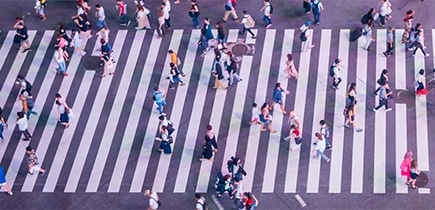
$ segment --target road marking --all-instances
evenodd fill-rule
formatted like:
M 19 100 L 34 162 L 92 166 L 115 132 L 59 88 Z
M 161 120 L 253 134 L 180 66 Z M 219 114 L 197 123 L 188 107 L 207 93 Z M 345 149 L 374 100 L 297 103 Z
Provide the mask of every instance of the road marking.
M 218 208 L 220 210 L 224 210 L 223 206 L 221 204 L 217 198 L 216 195 L 213 194 L 211 197 L 215 204 Z
M 306 207 L 307 205 L 305 201 L 303 200 L 299 194 L 296 194 L 295 197 L 299 203 L 300 203 L 301 207 Z

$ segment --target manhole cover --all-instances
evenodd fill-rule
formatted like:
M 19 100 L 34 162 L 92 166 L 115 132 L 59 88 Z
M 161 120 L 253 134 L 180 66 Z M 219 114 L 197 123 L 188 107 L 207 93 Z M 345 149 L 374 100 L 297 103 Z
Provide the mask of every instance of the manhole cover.
M 84 69 L 86 70 L 90 70 L 90 71 L 94 70 L 94 71 L 101 68 L 100 65 L 100 61 L 99 56 L 83 56 L 82 59 L 82 64 Z
M 241 56 L 248 52 L 249 49 L 248 48 L 245 44 L 234 44 L 236 45 L 232 46 L 231 50 L 234 55 Z
M 427 185 L 428 181 L 428 176 L 423 172 L 422 171 L 416 181 L 416 186 L 420 188 L 425 187 Z
M 403 103 L 409 105 L 415 105 L 415 92 L 413 91 L 406 90 L 402 90 L 398 89 L 400 90 L 393 90 L 393 99 L 395 102 L 396 103 Z

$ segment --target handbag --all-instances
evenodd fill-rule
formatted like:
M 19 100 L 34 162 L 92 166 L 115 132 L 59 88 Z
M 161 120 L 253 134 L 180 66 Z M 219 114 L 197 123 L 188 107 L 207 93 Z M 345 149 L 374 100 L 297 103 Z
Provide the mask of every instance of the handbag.
M 71 119 L 75 117 L 72 111 L 72 109 L 66 109 L 67 115 L 68 113 L 68 118 Z
M 17 34 L 16 33 L 13 40 L 13 44 L 14 43 L 18 44 L 21 43 L 22 39 L 22 37 Z
M 168 143 L 171 144 L 174 142 L 173 138 L 174 137 L 170 136 L 168 138 Z

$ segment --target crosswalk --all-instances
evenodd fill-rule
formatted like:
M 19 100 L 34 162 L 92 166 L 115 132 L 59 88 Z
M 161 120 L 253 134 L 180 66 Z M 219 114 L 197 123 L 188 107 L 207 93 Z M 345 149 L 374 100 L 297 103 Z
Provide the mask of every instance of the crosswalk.
M 198 192 L 213 192 L 213 182 L 218 171 L 227 172 L 226 161 L 232 156 L 240 157 L 248 174 L 244 180 L 244 190 L 258 193 L 410 193 L 400 176 L 399 166 L 406 151 L 412 149 L 422 171 L 430 172 L 430 147 L 429 136 L 435 135 L 429 128 L 431 95 L 412 98 L 410 103 L 391 103 L 393 112 L 371 112 L 378 99 L 370 94 L 375 89 L 378 76 L 384 67 L 389 70 L 392 89 L 413 91 L 414 76 L 419 69 L 433 66 L 423 55 L 410 56 L 400 41 L 403 30 L 396 29 L 396 48 L 393 56 L 386 58 L 381 53 L 386 50 L 386 29 L 376 29 L 375 50 L 368 52 L 362 49 L 366 41 L 362 38 L 355 43 L 348 42 L 350 30 L 310 29 L 314 36 L 307 37 L 317 46 L 307 52 L 300 53 L 299 31 L 291 29 L 254 30 L 257 40 L 239 35 L 239 30 L 229 29 L 228 42 L 235 43 L 244 38 L 244 43 L 255 46 L 255 54 L 242 56 L 239 75 L 244 80 L 224 90 L 211 90 L 214 80 L 211 71 L 214 55 L 210 51 L 203 59 L 197 49 L 200 31 L 175 29 L 169 37 L 158 39 L 155 31 L 111 31 L 110 38 L 114 51 L 115 75 L 101 78 L 98 70 L 85 70 L 87 59 L 74 53 L 68 64 L 68 77 L 56 76 L 53 47 L 55 40 L 55 31 L 28 31 L 33 51 L 25 54 L 18 51 L 18 46 L 12 44 L 15 31 L 0 31 L 0 103 L 9 127 L 4 133 L 5 141 L 0 142 L 0 163 L 7 171 L 7 179 L 14 191 L 29 192 L 126 192 L 137 193 L 149 188 L 156 192 L 173 193 Z M 303 133 L 302 148 L 290 152 L 288 142 L 281 140 L 289 133 L 288 116 L 281 114 L 278 107 L 273 115 L 273 127 L 277 129 L 277 133 L 260 132 L 259 126 L 249 125 L 252 103 L 271 102 L 273 87 L 278 82 L 291 92 L 283 100 L 287 111 L 294 110 L 299 118 Z M 13 85 L 17 74 L 23 74 L 33 85 L 37 115 L 29 120 L 29 129 L 34 136 L 30 142 L 19 141 L 19 133 L 15 125 L 15 113 L 21 110 L 21 104 L 16 101 L 19 89 Z M 165 112 L 177 129 L 174 133 L 173 155 L 167 155 L 156 152 L 159 142 L 155 141 L 158 128 L 158 113 L 152 98 L 152 90 L 157 86 L 167 91 Z M 313 134 L 318 131 L 320 119 L 325 119 L 332 130 L 333 149 L 325 153 L 332 158 L 330 164 L 311 158 Z M 364 131 L 358 133 L 344 127 L 345 85 L 357 82 L 358 99 L 356 122 Z M 179 54 L 187 85 L 169 91 L 167 76 L 170 57 L 166 52 L 171 49 Z M 56 122 L 57 110 L 54 104 L 54 94 L 60 92 L 75 113 L 70 127 L 65 129 Z M 213 126 L 219 147 L 213 161 L 200 161 L 205 128 L 209 124 Z M 28 175 L 24 149 L 29 145 L 35 149 L 43 168 L 48 170 L 45 176 Z M 329 66 L 336 57 L 342 59 L 343 70 L 340 74 L 343 80 L 339 90 L 329 88 L 332 82 L 328 74 Z M 287 53 L 293 53 L 300 78 L 287 80 L 283 71 Z M 89 51 L 99 48 L 97 39 L 83 40 L 83 49 Z M 427 43 L 435 43 L 435 30 L 426 31 Z M 418 193 L 431 193 L 431 187 L 419 188 Z

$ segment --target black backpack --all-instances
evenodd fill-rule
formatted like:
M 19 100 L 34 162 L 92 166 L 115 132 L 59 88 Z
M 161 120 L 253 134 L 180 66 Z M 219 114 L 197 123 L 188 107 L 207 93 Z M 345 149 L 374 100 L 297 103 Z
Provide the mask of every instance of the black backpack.
M 316 5 L 314 2 L 312 7 L 313 13 L 318 14 L 320 13 L 320 9 L 319 6 L 320 2 L 319 1 Z
M 227 161 L 227 168 L 230 173 L 233 173 L 233 165 L 234 163 L 232 157 L 231 159 Z
M 334 77 L 335 76 L 334 69 L 335 66 L 333 65 L 330 66 L 329 75 L 330 77 Z
M 368 24 L 369 18 L 367 13 L 366 15 L 364 15 L 361 19 L 361 23 L 364 24 Z
M 273 6 L 270 4 L 269 3 L 270 11 L 269 10 L 270 14 L 273 14 L 274 10 Z
M 307 41 L 306 31 L 308 30 L 306 30 L 304 31 L 300 34 L 300 40 L 303 42 Z
M 31 90 L 32 89 L 32 85 L 30 84 L 31 83 L 26 80 L 25 81 L 26 85 L 26 90 Z

